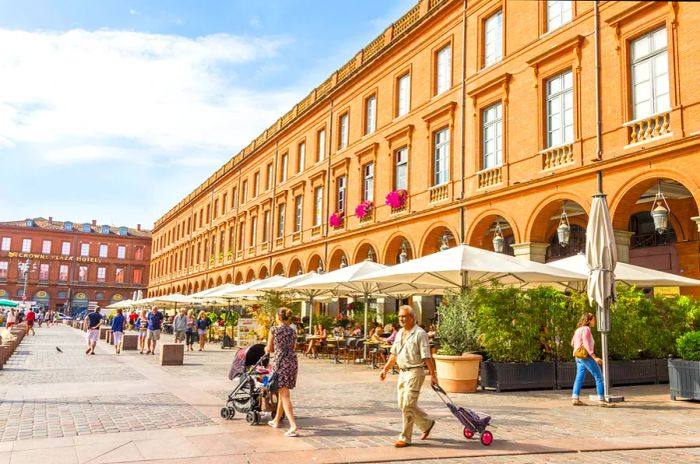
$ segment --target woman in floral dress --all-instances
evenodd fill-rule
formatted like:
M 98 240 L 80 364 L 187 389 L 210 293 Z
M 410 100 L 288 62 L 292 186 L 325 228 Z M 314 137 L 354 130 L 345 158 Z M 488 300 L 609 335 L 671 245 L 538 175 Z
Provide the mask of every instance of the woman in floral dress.
M 271 427 L 278 428 L 283 412 L 290 422 L 290 427 L 284 436 L 296 437 L 298 428 L 295 419 L 290 394 L 290 390 L 296 386 L 298 367 L 298 361 L 295 353 L 296 333 L 290 325 L 293 316 L 290 309 L 284 307 L 279 309 L 277 316 L 279 325 L 271 329 L 268 338 L 266 352 L 275 354 L 273 370 L 277 377 L 279 389 L 278 394 L 279 398 L 277 412 L 274 419 L 268 422 Z

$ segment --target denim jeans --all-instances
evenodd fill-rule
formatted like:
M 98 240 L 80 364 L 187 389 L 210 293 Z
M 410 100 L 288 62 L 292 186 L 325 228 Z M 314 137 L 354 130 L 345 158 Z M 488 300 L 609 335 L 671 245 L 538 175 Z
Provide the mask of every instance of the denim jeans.
M 573 388 L 572 398 L 577 399 L 579 398 L 583 382 L 585 378 L 586 371 L 590 372 L 594 379 L 595 380 L 598 399 L 603 399 L 604 395 L 604 387 L 603 380 L 600 368 L 594 359 L 590 356 L 585 360 L 577 358 L 575 359 L 576 365 L 576 376 Z

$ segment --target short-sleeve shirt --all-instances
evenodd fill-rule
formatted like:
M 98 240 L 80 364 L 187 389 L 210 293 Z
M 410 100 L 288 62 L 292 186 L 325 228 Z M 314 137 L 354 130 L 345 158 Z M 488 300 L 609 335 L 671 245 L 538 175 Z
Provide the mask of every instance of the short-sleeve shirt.
M 420 327 L 416 325 L 407 333 L 403 328 L 399 330 L 393 343 L 391 349 L 391 354 L 397 355 L 397 363 L 399 367 L 403 369 L 421 367 L 424 363 L 423 359 L 430 358 L 431 354 L 428 334 Z
M 163 315 L 159 312 L 154 313 L 149 311 L 147 318 L 148 318 L 148 330 L 161 330 L 161 323 L 163 319 Z
M 99 324 L 102 319 L 102 315 L 96 312 L 92 312 L 87 315 L 88 321 L 88 327 L 91 329 L 96 328 Z
M 204 319 L 197 319 L 196 325 L 197 325 L 198 330 L 205 330 L 209 327 L 210 323 L 210 320 L 206 318 Z
M 33 311 L 29 311 L 26 316 L 26 320 L 29 321 L 34 321 L 36 317 L 35 313 Z
M 123 329 L 125 318 L 123 314 L 116 314 L 112 320 L 112 324 L 111 326 L 112 332 L 123 332 Z

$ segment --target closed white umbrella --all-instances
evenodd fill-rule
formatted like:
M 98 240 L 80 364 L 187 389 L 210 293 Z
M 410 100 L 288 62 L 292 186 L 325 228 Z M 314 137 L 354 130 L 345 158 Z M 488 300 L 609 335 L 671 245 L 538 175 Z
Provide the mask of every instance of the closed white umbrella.
M 601 347 L 603 364 L 604 398 L 609 399 L 608 347 L 607 338 L 610 331 L 610 306 L 615 300 L 615 272 L 617 261 L 617 253 L 614 234 L 605 194 L 599 193 L 594 195 L 589 219 L 586 232 L 586 260 L 589 271 L 587 286 L 589 300 L 591 304 L 596 303 L 598 308 L 596 317 L 598 328 L 601 334 Z

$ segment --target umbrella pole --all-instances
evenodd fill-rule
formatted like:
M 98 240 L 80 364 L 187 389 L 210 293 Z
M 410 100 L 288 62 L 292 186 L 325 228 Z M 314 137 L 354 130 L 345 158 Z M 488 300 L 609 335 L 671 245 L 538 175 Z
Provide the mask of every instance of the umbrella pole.
M 369 294 L 365 292 L 364 297 L 364 333 L 365 339 L 369 340 L 368 339 L 368 331 L 367 333 L 368 325 L 368 318 Z M 365 342 L 364 347 L 364 356 L 363 354 L 365 361 L 367 358 L 367 352 L 368 346 Z
M 311 295 L 309 298 L 309 335 L 313 337 L 313 303 L 314 299 Z
M 608 335 L 607 331 L 601 333 L 601 339 L 602 361 L 603 376 L 604 388 L 604 398 L 608 399 L 609 395 L 609 373 L 608 350 Z

